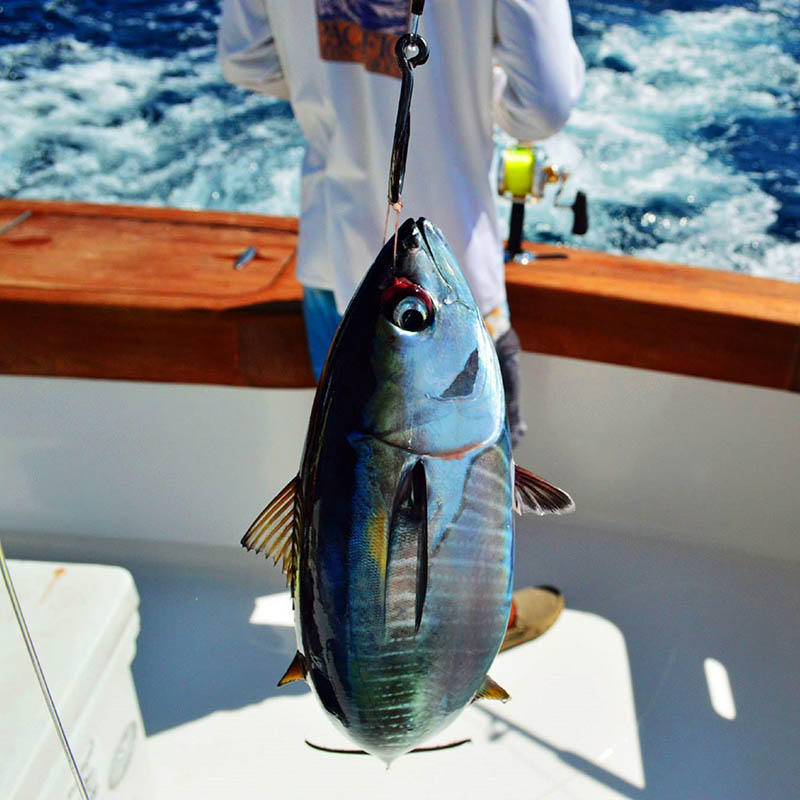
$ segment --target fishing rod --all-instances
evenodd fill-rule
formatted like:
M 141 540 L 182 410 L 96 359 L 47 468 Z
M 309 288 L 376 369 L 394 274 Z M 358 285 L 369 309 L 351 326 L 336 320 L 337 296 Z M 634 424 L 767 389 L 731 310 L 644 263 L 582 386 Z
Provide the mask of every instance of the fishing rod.
M 18 626 L 21 633 L 38 682 L 62 748 L 70 768 L 81 800 L 90 800 L 87 790 L 58 713 L 48 685 L 31 636 L 25 620 L 7 563 L 2 545 L 2 540 L 0 540 L 0 570 L 2 574 Z

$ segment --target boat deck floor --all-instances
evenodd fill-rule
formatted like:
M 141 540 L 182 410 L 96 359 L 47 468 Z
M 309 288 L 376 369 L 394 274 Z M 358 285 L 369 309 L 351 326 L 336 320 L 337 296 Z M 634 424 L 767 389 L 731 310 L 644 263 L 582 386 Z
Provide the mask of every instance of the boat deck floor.
M 121 562 L 132 571 L 140 594 L 141 631 L 133 669 L 160 798 L 244 798 L 316 791 L 332 796 L 475 797 L 495 790 L 510 798 L 742 798 L 799 796 L 800 695 L 797 676 L 800 644 L 794 630 L 800 611 L 800 563 L 775 561 L 645 537 L 616 536 L 577 528 L 568 519 L 551 521 L 525 518 L 518 527 L 516 585 L 552 583 L 564 590 L 568 609 L 553 629 L 538 640 L 499 655 L 491 675 L 513 695 L 509 704 L 482 702 L 471 707 L 434 741 L 438 744 L 469 737 L 472 743 L 445 752 L 409 755 L 397 761 L 387 773 L 377 759 L 314 751 L 303 740 L 334 747 L 349 746 L 328 722 L 305 686 L 274 687 L 294 652 L 294 635 L 278 602 L 257 600 L 282 590 L 282 577 L 263 561 L 233 549 L 181 555 L 157 547 L 146 556 L 91 544 L 92 558 L 83 558 L 78 544 L 11 537 L 6 546 L 13 556 Z M 707 658 L 719 663 L 707 676 Z

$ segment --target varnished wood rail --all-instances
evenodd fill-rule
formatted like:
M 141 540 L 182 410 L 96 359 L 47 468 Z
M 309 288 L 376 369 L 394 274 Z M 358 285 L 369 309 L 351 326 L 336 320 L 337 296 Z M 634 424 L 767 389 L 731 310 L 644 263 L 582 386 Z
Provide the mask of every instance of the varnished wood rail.
M 0 235 L 0 373 L 279 387 L 312 386 L 300 304 L 301 290 L 293 275 L 297 220 L 236 213 L 0 199 L 0 230 L 28 210 L 30 216 Z M 587 251 L 532 244 L 531 251 L 544 255 L 556 251 L 567 258 L 537 260 L 528 266 L 508 265 L 507 282 L 513 320 L 526 350 L 796 391 L 800 390 L 800 285 Z M 242 269 L 233 269 L 237 257 L 250 246 L 257 255 Z

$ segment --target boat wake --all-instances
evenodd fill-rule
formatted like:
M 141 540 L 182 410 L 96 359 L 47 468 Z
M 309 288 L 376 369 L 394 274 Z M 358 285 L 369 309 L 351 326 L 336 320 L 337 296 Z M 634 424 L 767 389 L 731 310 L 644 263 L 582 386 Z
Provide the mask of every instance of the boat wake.
M 588 192 L 592 226 L 585 237 L 572 237 L 568 218 L 550 212 L 546 203 L 527 216 L 528 238 L 800 281 L 800 13 L 796 0 L 682 1 L 572 0 L 576 35 L 588 66 L 586 91 L 565 130 L 546 145 L 551 159 L 572 169 L 572 186 Z M 275 214 L 297 214 L 303 141 L 288 104 L 243 92 L 224 82 L 215 60 L 216 0 L 154 0 L 145 8 L 134 0 L 122 0 L 111 9 L 95 0 L 83 2 L 22 0 L 0 9 L 0 137 L 0 195 L 238 210 Z M 502 219 L 507 219 L 507 201 L 499 200 Z

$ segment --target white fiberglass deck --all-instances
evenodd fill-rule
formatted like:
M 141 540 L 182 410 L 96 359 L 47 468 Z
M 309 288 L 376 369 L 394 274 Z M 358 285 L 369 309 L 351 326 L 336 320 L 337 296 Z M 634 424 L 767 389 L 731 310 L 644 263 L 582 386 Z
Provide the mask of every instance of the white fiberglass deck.
M 376 759 L 312 752 L 302 738 L 333 744 L 337 737 L 303 685 L 275 688 L 295 649 L 289 627 L 250 623 L 256 600 L 283 589 L 283 578 L 266 562 L 234 546 L 254 516 L 297 468 L 311 400 L 309 392 L 0 377 L 0 532 L 9 557 L 119 564 L 131 569 L 141 597 L 141 630 L 133 671 L 161 800 L 301 795 L 313 789 L 327 797 L 392 796 L 550 798 L 698 798 L 727 800 L 800 797 L 800 642 L 796 631 L 800 610 L 800 398 L 794 394 L 527 354 L 523 356 L 524 399 L 529 429 L 518 460 L 573 493 L 579 510 L 570 518 L 520 520 L 517 539 L 516 585 L 554 583 L 565 592 L 568 612 L 545 637 L 501 656 L 491 674 L 513 695 L 509 704 L 478 703 L 438 740 L 472 736 L 473 743 L 454 750 L 403 757 L 387 773 Z
M 316 752 L 303 743 L 305 738 L 327 746 L 349 746 L 330 725 L 311 694 L 298 684 L 278 690 L 274 685 L 294 652 L 294 634 L 273 611 L 253 620 L 258 598 L 280 590 L 281 578 L 260 559 L 234 551 L 211 551 L 183 566 L 174 551 L 127 558 L 141 596 L 141 631 L 133 670 L 148 738 L 149 753 L 162 798 L 245 798 L 321 790 L 331 797 L 483 797 L 496 790 L 504 797 L 601 798 L 773 798 L 798 796 L 800 788 L 796 759 L 800 713 L 797 666 L 800 662 L 800 644 L 793 632 L 800 610 L 800 565 L 646 538 L 614 536 L 577 528 L 566 519 L 545 522 L 527 517 L 518 530 L 517 585 L 551 582 L 564 589 L 569 610 L 545 637 L 499 656 L 491 674 L 513 695 L 508 705 L 485 701 L 472 707 L 436 742 L 472 737 L 472 743 L 451 751 L 403 757 L 387 772 L 377 759 Z M 100 543 L 93 548 L 99 556 L 109 553 Z M 14 541 L 14 552 L 27 549 L 23 542 Z M 75 557 L 75 543 L 62 555 Z

